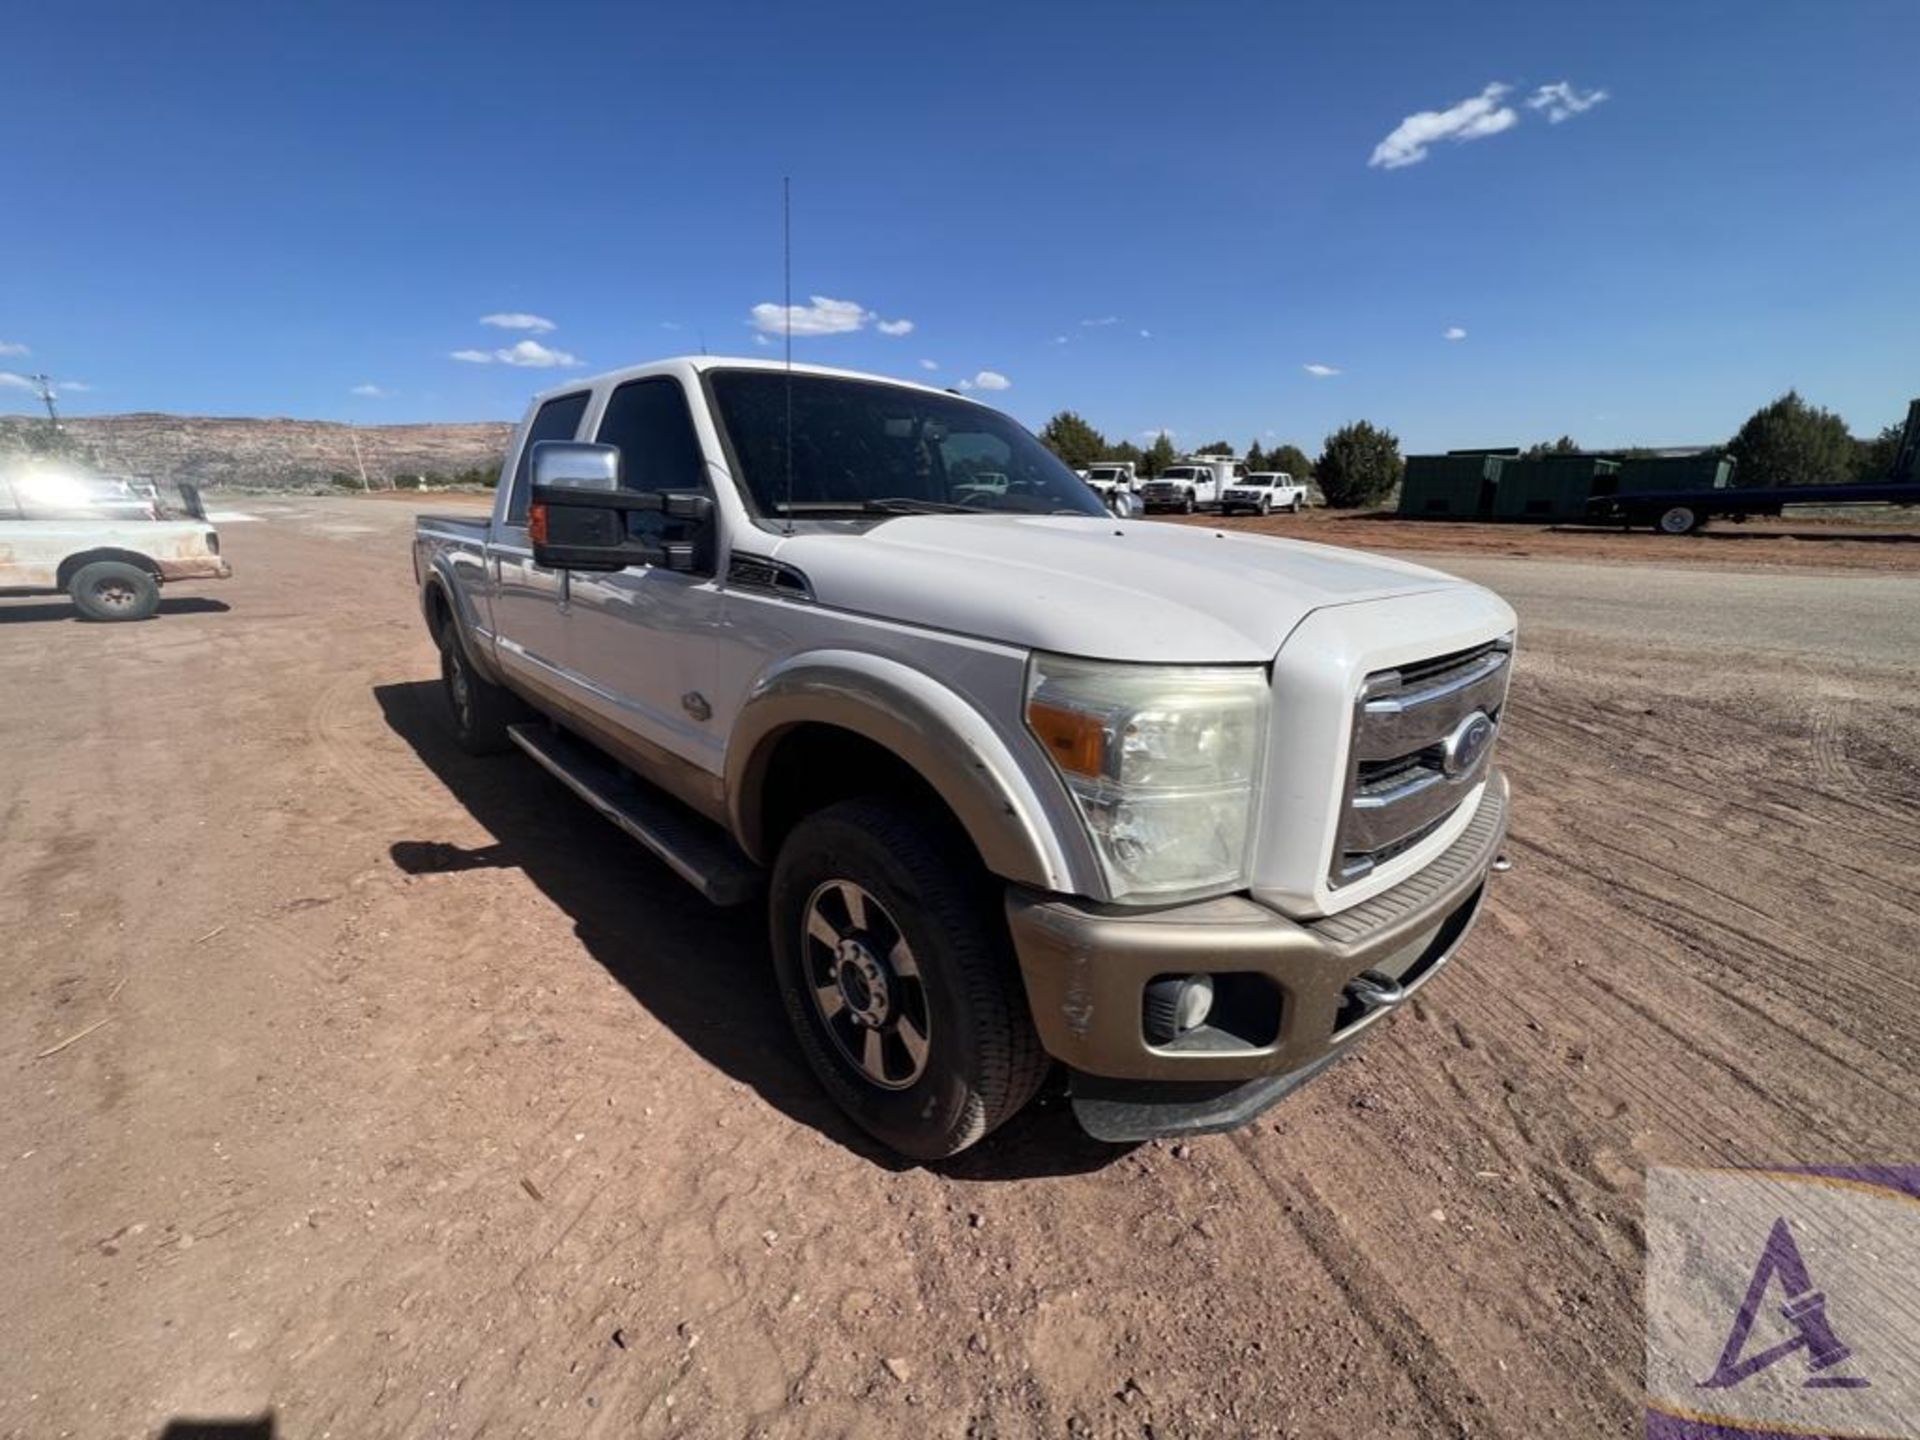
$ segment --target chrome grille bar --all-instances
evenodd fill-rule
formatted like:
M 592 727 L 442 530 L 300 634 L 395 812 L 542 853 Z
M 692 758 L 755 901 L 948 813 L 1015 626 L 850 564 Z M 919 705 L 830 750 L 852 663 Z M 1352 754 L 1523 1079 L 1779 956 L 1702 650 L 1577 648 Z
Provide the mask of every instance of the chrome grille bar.
M 1336 886 L 1352 883 L 1437 828 L 1490 772 L 1493 743 L 1475 717 L 1484 715 L 1496 731 L 1510 679 L 1511 643 L 1504 640 L 1369 675 L 1355 702 L 1348 771 L 1337 838 L 1329 867 L 1329 881 Z

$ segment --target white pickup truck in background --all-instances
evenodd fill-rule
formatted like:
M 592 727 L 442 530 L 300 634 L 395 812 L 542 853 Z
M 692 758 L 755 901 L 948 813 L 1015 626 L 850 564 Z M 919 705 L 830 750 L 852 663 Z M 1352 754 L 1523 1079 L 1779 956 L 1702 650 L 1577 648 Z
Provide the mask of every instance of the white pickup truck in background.
M 1264 516 L 1278 509 L 1298 514 L 1308 503 L 1307 487 L 1284 472 L 1255 472 L 1236 480 L 1220 493 L 1220 510 L 1222 514 L 1246 512 Z
M 1491 758 L 1511 671 L 1514 612 L 1489 591 L 1399 560 L 1248 534 L 1114 519 L 1076 475 L 1015 422 L 966 396 L 846 372 L 699 356 L 573 382 L 536 398 L 509 453 L 491 519 L 421 517 L 413 561 L 458 743 L 475 754 L 516 746 L 715 902 L 765 905 L 774 977 L 802 1052 L 826 1089 L 858 1123 L 908 1156 L 945 1157 L 973 1143 L 1023 1107 L 1057 1061 L 1083 1127 L 1114 1141 L 1240 1125 L 1334 1061 L 1445 966 L 1473 922 L 1506 829 L 1507 789 Z
M 67 466 L 36 463 L 0 471 L 0 595 L 68 594 L 82 617 L 98 621 L 145 620 L 157 611 L 163 584 L 231 577 L 231 565 L 221 556 L 218 533 L 207 518 L 196 488 L 182 484 L 177 506 L 151 487 L 90 475 Z

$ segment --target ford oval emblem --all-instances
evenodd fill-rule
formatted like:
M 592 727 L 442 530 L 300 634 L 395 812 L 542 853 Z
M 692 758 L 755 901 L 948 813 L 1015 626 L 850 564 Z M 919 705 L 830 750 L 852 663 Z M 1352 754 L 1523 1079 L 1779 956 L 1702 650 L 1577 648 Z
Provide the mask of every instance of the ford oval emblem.
M 1443 771 L 1448 778 L 1455 779 L 1472 772 L 1478 765 L 1491 745 L 1496 732 L 1495 722 L 1485 712 L 1477 711 L 1464 718 L 1443 743 Z

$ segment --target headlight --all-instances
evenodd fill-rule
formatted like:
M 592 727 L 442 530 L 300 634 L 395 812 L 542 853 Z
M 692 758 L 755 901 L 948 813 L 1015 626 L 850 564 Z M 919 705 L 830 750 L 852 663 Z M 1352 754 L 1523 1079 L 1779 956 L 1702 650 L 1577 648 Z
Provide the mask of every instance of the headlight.
M 1237 888 L 1246 884 L 1256 791 L 1265 747 L 1269 684 L 1265 667 L 1127 666 L 1036 654 L 1029 667 L 1026 721 L 1072 793 L 1098 853 L 1114 898 L 1148 898 Z

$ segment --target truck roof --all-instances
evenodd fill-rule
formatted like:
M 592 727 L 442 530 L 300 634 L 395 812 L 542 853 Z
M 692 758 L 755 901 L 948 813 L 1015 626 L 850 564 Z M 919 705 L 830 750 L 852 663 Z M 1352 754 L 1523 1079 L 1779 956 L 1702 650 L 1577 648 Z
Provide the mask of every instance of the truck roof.
M 782 360 L 763 357 L 741 357 L 696 355 L 670 357 L 571 379 L 538 392 L 532 399 L 537 403 L 561 395 L 652 375 L 671 374 L 687 380 L 716 369 L 739 369 L 780 372 L 788 368 Z M 844 378 L 901 387 L 984 404 L 961 392 L 898 377 L 795 362 L 791 367 L 793 374 Z

